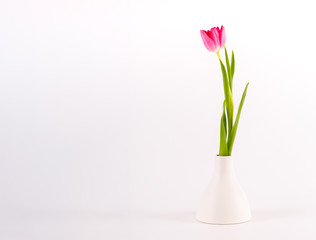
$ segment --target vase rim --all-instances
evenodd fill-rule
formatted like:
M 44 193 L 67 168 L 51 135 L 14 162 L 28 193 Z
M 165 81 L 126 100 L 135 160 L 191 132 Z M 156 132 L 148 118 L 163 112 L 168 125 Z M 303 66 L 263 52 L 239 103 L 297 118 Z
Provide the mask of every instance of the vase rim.
M 228 159 L 233 157 L 231 156 L 222 156 L 216 155 L 215 158 L 219 158 Z

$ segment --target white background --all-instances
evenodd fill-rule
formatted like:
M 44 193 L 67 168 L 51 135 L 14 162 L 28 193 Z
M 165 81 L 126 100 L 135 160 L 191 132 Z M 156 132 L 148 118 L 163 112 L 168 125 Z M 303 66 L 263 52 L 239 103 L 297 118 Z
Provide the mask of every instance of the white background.
M 71 1 L 67 0 L 49 1 L 2 0 L 0 4 L 0 228 L 0 238 L 4 240 L 24 239 L 226 239 L 314 239 L 316 235 L 315 177 L 316 159 L 316 103 L 315 99 L 316 81 L 315 64 L 316 48 L 315 15 L 312 1 L 162 1 L 129 0 L 125 1 Z M 218 153 L 219 125 L 223 95 L 221 74 L 216 54 L 206 51 L 198 31 L 222 24 L 226 27 L 228 51 L 235 50 L 236 68 L 234 83 L 234 98 L 237 106 L 246 82 L 250 82 L 233 151 L 236 172 L 251 204 L 253 219 L 250 223 L 232 226 L 216 226 L 199 223 L 194 220 L 194 213 L 199 199 L 211 175 L 213 157 Z

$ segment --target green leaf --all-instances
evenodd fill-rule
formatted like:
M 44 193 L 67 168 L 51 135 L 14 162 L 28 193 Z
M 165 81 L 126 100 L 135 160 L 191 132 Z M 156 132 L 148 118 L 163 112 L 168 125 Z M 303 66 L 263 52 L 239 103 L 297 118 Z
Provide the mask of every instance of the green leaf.
M 249 83 L 249 81 L 245 87 L 241 100 L 239 106 L 237 114 L 236 119 L 231 132 L 228 138 L 227 147 L 228 145 L 228 154 L 231 155 L 232 150 L 236 134 L 238 125 L 241 112 L 245 99 Z
M 227 131 L 226 122 L 225 105 L 225 101 L 224 99 L 223 106 L 223 111 L 221 119 L 220 134 L 220 141 L 219 156 L 227 156 L 228 152 L 227 143 Z
M 226 65 L 228 76 L 230 88 L 230 89 L 232 93 L 232 82 L 231 69 L 229 61 L 229 57 L 228 56 L 226 46 L 225 49 L 225 53 Z
M 224 123 L 225 135 L 225 140 L 227 137 L 227 123 L 226 119 L 225 106 L 225 99 L 223 102 L 223 110 L 222 117 L 224 118 L 224 122 L 225 124 Z
M 224 65 L 220 59 L 220 61 L 221 67 L 223 79 L 224 92 L 225 96 L 226 107 L 227 111 L 228 127 L 228 135 L 230 134 L 233 124 L 233 103 L 232 94 L 229 86 L 229 82 L 227 76 L 226 70 Z
M 235 60 L 234 53 L 232 50 L 231 64 L 231 78 L 232 80 L 234 75 L 235 69 Z

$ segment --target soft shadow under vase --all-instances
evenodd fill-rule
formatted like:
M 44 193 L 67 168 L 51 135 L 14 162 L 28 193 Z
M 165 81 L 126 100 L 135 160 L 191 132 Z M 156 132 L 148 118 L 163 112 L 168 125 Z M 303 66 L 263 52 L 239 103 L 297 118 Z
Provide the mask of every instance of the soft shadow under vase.
M 251 220 L 251 214 L 249 204 L 245 194 L 238 182 L 235 176 L 232 157 L 230 156 L 215 156 L 214 169 L 212 177 L 200 201 L 196 214 L 196 219 L 204 223 L 219 224 L 235 224 L 245 222 Z

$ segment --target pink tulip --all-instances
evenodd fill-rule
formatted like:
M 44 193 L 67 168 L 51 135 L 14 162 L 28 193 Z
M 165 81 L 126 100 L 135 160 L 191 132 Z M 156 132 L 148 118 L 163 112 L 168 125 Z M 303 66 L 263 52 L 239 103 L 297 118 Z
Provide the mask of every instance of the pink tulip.
M 221 26 L 220 30 L 219 27 L 214 27 L 210 30 L 204 31 L 206 30 L 202 30 L 200 31 L 203 42 L 208 51 L 216 52 L 218 54 L 220 50 L 224 47 L 226 40 L 226 35 L 224 26 Z

